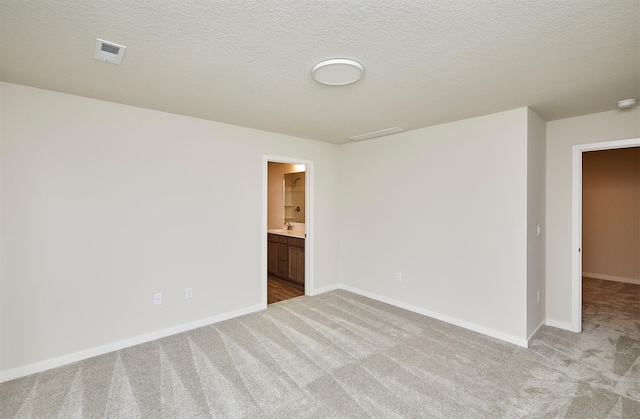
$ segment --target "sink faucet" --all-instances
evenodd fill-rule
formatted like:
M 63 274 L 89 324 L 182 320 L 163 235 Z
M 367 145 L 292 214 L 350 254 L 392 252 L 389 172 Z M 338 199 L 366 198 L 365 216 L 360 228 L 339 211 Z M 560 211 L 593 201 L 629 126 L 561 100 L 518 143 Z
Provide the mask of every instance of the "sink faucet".
M 288 222 L 285 222 L 285 226 L 287 227 L 287 230 L 293 230 L 293 226 L 290 221 L 286 221 Z

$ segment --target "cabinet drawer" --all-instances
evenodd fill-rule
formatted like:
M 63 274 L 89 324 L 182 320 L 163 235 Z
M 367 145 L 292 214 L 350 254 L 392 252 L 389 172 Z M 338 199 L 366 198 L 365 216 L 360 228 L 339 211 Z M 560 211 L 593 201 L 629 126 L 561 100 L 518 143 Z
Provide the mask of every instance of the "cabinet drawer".
M 291 246 L 299 247 L 304 248 L 305 244 L 305 240 L 301 238 L 297 238 L 289 237 L 288 240 L 288 245 Z
M 274 234 L 268 233 L 268 242 L 277 242 L 278 240 L 278 235 Z
M 277 235 L 278 241 L 280 243 L 282 243 L 286 244 L 287 242 L 288 237 L 286 236 L 281 235 Z

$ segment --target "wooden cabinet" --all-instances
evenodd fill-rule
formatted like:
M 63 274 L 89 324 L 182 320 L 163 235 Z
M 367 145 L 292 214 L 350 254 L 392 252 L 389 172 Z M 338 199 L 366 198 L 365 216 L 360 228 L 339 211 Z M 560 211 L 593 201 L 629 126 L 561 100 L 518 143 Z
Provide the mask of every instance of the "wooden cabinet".
M 268 233 L 268 273 L 272 275 L 304 285 L 305 277 L 305 239 Z
M 297 283 L 304 284 L 305 275 L 305 258 L 304 239 L 298 238 L 294 238 L 288 237 L 288 279 Z
M 273 275 L 277 275 L 278 257 L 277 251 L 278 249 L 278 235 L 272 234 L 268 234 L 268 274 Z
M 287 237 L 278 235 L 278 239 L 277 256 L 278 260 L 277 265 L 277 273 L 276 275 L 283 278 L 287 278 L 288 274 L 288 252 Z

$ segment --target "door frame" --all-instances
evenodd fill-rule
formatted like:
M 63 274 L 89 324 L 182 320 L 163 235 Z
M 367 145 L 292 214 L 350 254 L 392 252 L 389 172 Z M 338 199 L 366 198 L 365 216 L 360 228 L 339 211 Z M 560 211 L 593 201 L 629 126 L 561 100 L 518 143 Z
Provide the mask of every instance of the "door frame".
M 592 151 L 610 150 L 623 148 L 636 147 L 640 146 L 640 138 L 632 138 L 630 139 L 609 141 L 585 144 L 574 145 L 572 148 L 572 274 L 571 297 L 571 330 L 575 332 L 582 332 L 582 327 L 582 218 L 582 153 Z
M 267 291 L 268 269 L 267 251 L 268 247 L 267 240 L 268 202 L 268 163 L 303 164 L 306 166 L 305 173 L 305 283 L 305 295 L 313 295 L 314 285 L 314 251 L 314 198 L 315 194 L 314 185 L 314 162 L 311 160 L 293 157 L 273 155 L 263 155 L 263 167 L 262 232 L 262 259 L 261 304 L 265 309 L 267 306 Z

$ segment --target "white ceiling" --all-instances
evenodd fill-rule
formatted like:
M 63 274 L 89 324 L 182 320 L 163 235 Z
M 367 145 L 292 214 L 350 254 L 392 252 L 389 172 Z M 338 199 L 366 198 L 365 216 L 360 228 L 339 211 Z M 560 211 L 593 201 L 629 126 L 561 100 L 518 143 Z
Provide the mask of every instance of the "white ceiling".
M 0 0 L 0 77 L 4 81 L 334 143 L 348 142 L 347 137 L 396 126 L 408 130 L 530 105 L 546 121 L 615 109 L 617 100 L 640 97 L 640 0 L 315 0 L 239 0 L 194 0 L 22 1 Z M 365 78 L 349 86 L 327 86 L 316 83 L 309 74 L 314 64 L 327 58 L 351 58 L 365 65 Z M 128 46 L 120 67 L 93 59 L 96 37 Z

